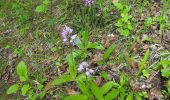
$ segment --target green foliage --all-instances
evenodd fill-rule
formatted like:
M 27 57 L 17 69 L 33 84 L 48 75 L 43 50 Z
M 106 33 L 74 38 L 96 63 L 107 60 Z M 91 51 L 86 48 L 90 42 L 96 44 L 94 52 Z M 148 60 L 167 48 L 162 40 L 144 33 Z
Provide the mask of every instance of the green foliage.
M 77 74 L 77 70 L 76 63 L 74 59 L 73 54 L 69 54 L 66 58 L 67 58 L 67 63 L 68 61 L 70 75 L 74 78 L 75 78 Z
M 8 94 L 16 94 L 18 99 L 40 100 L 47 99 L 43 97 L 56 97 L 56 99 L 67 100 L 121 100 L 137 100 L 148 99 L 149 95 L 145 90 L 137 94 L 133 89 L 133 82 L 131 82 L 132 77 L 127 77 L 130 75 L 126 75 L 126 71 L 119 70 L 121 64 L 124 64 L 124 60 L 126 60 L 128 65 L 131 66 L 131 56 L 136 58 L 136 52 L 132 52 L 126 51 L 134 41 L 140 43 L 137 38 L 141 38 L 138 32 L 143 34 L 151 31 L 152 25 L 158 25 L 160 35 L 162 40 L 156 43 L 160 42 L 164 43 L 163 38 L 164 40 L 163 34 L 167 39 L 168 35 L 163 32 L 170 27 L 168 15 L 169 4 L 169 0 L 163 0 L 163 8 L 160 16 L 156 17 L 149 17 L 144 15 L 151 15 L 149 14 L 145 14 L 144 8 L 141 12 L 133 8 L 139 4 L 132 5 L 128 5 L 128 3 L 136 3 L 136 1 L 120 0 L 95 0 L 95 3 L 88 6 L 84 4 L 84 1 L 80 0 L 34 0 L 30 0 L 27 2 L 20 0 L 4 0 L 0 6 L 2 14 L 0 14 L 0 19 L 2 30 L 2 37 L 0 37 L 0 51 L 3 55 L 13 50 L 12 59 L 14 57 L 18 59 L 24 59 L 24 61 L 20 61 L 16 68 L 16 71 L 20 81 L 10 86 L 6 92 Z M 77 35 L 77 37 L 74 42 L 77 46 L 63 45 L 59 39 L 58 35 L 60 27 L 65 24 L 71 25 L 73 28 L 73 33 Z M 160 67 L 156 71 L 161 72 L 162 77 L 165 78 L 166 87 L 167 88 L 161 91 L 169 96 L 170 92 L 170 72 L 169 68 L 170 62 L 168 59 L 169 51 L 166 57 L 161 55 L 161 60 L 156 66 Z M 147 63 L 150 51 L 147 50 L 143 58 L 139 63 L 140 63 L 139 69 L 133 81 L 137 79 L 141 73 L 148 79 L 150 75 L 149 63 Z M 94 76 L 87 76 L 85 73 L 77 72 L 78 62 L 85 61 L 89 62 L 91 68 L 95 70 Z M 110 34 L 111 33 L 116 33 L 112 38 L 107 38 L 111 45 L 107 50 L 100 44 L 101 40 L 104 45 L 108 44 L 103 42 L 103 36 Z M 28 68 L 38 69 L 42 73 L 36 73 L 36 75 L 31 73 L 28 76 L 28 71 L 26 63 L 30 62 L 34 63 Z M 62 87 L 70 86 L 71 83 L 76 89 L 76 94 L 71 95 Z M 114 69 L 113 66 L 118 68 L 119 78 L 119 82 L 115 82 L 112 73 Z M 120 42 L 125 43 L 120 50 L 117 56 L 111 57 L 112 52 L 117 51 Z M 95 59 L 96 51 L 102 54 L 102 60 L 96 63 L 92 60 Z M 151 0 L 136 0 L 143 5 L 149 6 L 152 4 Z M 0 69 L 1 74 L 8 65 L 8 57 L 4 57 L 3 60 L 5 68 Z M 145 39 L 146 41 L 153 42 L 151 36 Z M 54 57 L 56 52 L 60 56 L 53 60 L 53 55 Z M 142 21 L 138 24 L 143 26 L 136 26 L 137 24 L 132 21 Z M 123 36 L 115 40 L 117 33 Z M 98 86 L 98 77 L 100 77 L 102 83 Z M 128 57 L 124 59 L 124 52 L 125 53 L 129 53 Z M 49 76 L 47 71 L 55 70 Z M 54 74 L 58 77 L 50 82 L 53 77 Z M 23 35 L 18 33 L 28 32 L 29 34 Z M 68 70 L 64 68 L 67 63 L 68 65 Z M 170 47 L 165 43 L 165 49 Z M 50 64 L 43 64 L 47 61 L 50 61 Z M 115 11 L 115 6 L 119 10 Z M 5 9 L 1 6 L 7 6 Z M 134 34 L 131 34 L 134 28 Z M 136 48 L 140 50 L 142 47 Z M 15 31 L 14 35 L 10 36 Z M 60 50 L 63 50 L 61 55 Z M 141 14 L 145 16 L 138 16 Z M 42 35 L 35 36 L 35 35 L 40 34 Z M 67 36 L 70 37 L 72 33 Z M 95 38 L 90 39 L 91 36 Z M 9 38 L 10 42 L 7 42 Z M 90 40 L 94 41 L 96 42 L 91 42 Z M 39 48 L 43 48 L 40 51 Z M 153 56 L 157 58 L 157 55 Z M 139 19 L 138 17 L 143 17 Z M 2 43 L 1 41 L 6 41 Z M 38 66 L 43 66 L 42 68 Z M 88 68 L 83 70 L 88 70 Z M 10 24 L 14 22 L 14 24 Z
M 130 92 L 126 99 L 127 100 L 133 100 L 133 92 Z
M 168 80 L 167 89 L 168 89 L 168 93 L 170 93 L 170 80 Z
M 103 59 L 107 59 L 113 51 L 115 48 L 116 47 L 115 44 L 112 44 L 106 51 L 103 56 Z
M 170 70 L 168 69 L 162 69 L 161 72 L 162 76 L 167 78 L 170 77 Z
M 149 56 L 149 50 L 147 50 L 144 56 L 144 57 L 141 62 L 140 65 L 139 69 L 135 77 L 134 81 L 136 81 L 137 78 L 142 71 L 144 66 L 145 66 L 147 60 Z
M 64 100 L 80 100 L 81 97 L 81 100 L 88 100 L 87 97 L 88 96 L 82 95 L 78 94 L 80 95 L 72 95 L 65 98 Z
M 118 87 L 120 85 L 116 83 L 115 83 L 111 81 L 106 83 L 100 88 L 100 92 L 101 91 L 103 95 L 107 93 L 111 88 L 112 90 L 112 87 Z
M 23 96 L 28 96 L 31 100 L 35 100 L 35 98 L 39 98 L 41 99 L 45 96 L 46 92 L 46 89 L 43 90 L 44 86 L 42 85 L 38 82 L 34 80 L 30 80 L 28 77 L 28 72 L 27 67 L 24 61 L 20 61 L 18 65 L 17 66 L 17 73 L 20 79 L 21 83 L 19 84 L 15 84 L 9 87 L 7 91 L 7 94 L 12 94 L 16 93 L 19 89 L 20 91 L 18 92 L 22 92 L 20 94 Z M 30 82 L 33 82 L 31 81 L 36 82 L 37 85 L 38 83 L 37 87 L 35 86 L 30 86 Z M 39 94 L 35 93 L 38 92 L 39 92 Z M 18 88 L 22 87 L 21 88 L 21 89 Z
M 89 81 L 88 83 L 92 92 L 98 100 L 103 100 L 104 98 L 102 92 L 101 92 L 99 87 L 92 81 Z
M 116 2 L 113 4 L 118 8 L 121 13 L 121 18 L 117 20 L 117 23 L 116 21 L 115 26 L 117 26 L 117 31 L 120 32 L 121 35 L 124 36 L 129 36 L 132 29 L 133 29 L 132 20 L 131 22 L 132 16 L 128 14 L 130 10 L 130 7 L 128 6 L 126 6 L 120 3 Z
M 58 85 L 72 81 L 73 81 L 73 77 L 71 75 L 65 74 L 66 75 L 62 75 L 57 79 L 53 80 L 52 83 L 54 85 Z
M 149 69 L 147 68 L 142 71 L 144 76 L 148 78 L 150 74 Z
M 86 84 L 81 80 L 78 80 L 76 81 L 78 86 L 84 95 L 85 94 L 89 96 L 90 95 L 90 91 Z
M 82 58 L 86 58 L 87 56 L 87 49 L 96 49 L 103 50 L 104 48 L 104 47 L 96 42 L 93 43 L 89 42 L 89 34 L 87 29 L 84 29 L 82 32 L 82 40 L 81 40 L 78 38 L 74 39 L 74 41 L 79 48 L 81 50 L 74 52 L 73 51 L 73 56 L 76 57 L 82 56 L 80 57 Z
M 7 91 L 7 94 L 12 94 L 17 92 L 19 88 L 19 85 L 17 84 L 13 84 L 15 85 L 10 86 Z
M 28 80 L 28 75 L 27 74 L 28 72 L 27 67 L 24 61 L 20 61 L 20 62 L 17 66 L 17 73 L 20 79 L 20 81 L 24 81 Z
M 107 73 L 107 72 L 102 71 L 100 74 L 100 76 L 107 80 L 110 80 L 110 78 L 108 74 Z
M 23 85 L 23 87 L 21 88 L 21 92 L 23 96 L 25 95 L 28 90 L 29 90 L 30 86 L 29 84 L 27 84 Z
M 111 100 L 115 99 L 118 95 L 119 93 L 119 89 L 112 89 L 112 91 L 108 93 L 105 97 L 106 100 Z
M 41 5 L 37 6 L 35 10 L 36 12 L 41 13 L 46 12 L 48 10 L 49 2 L 51 1 L 47 0 L 44 0 Z
M 170 66 L 170 60 L 162 60 L 158 63 L 164 67 L 162 68 L 167 68 L 168 66 L 169 64 Z

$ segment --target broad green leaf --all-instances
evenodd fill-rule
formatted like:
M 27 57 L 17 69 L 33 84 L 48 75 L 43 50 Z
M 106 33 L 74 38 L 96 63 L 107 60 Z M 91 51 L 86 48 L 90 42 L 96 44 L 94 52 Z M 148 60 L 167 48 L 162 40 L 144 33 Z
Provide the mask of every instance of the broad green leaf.
M 142 100 L 142 97 L 137 93 L 135 93 L 136 100 Z
M 83 93 L 84 94 L 89 95 L 90 93 L 90 91 L 86 84 L 81 80 L 78 80 L 76 81 L 78 86 Z
M 69 72 L 72 77 L 75 78 L 77 74 L 77 70 L 75 61 L 72 53 L 68 55 L 67 56 L 67 60 L 69 67 Z
M 141 62 L 140 65 L 139 69 L 135 77 L 135 80 L 133 81 L 136 81 L 136 79 L 142 71 L 143 67 L 144 67 L 147 60 L 149 56 L 149 50 L 147 50 L 144 56 L 144 57 Z
M 97 49 L 104 50 L 104 47 L 101 45 L 97 43 L 89 43 L 87 47 L 87 48 L 92 49 Z
M 78 49 L 84 49 L 84 46 L 82 42 L 79 38 L 75 38 L 77 39 L 74 39 L 75 44 L 80 48 Z
M 113 51 L 115 48 L 116 47 L 115 44 L 112 44 L 106 51 L 103 56 L 103 59 L 107 59 Z
M 21 89 L 21 92 L 24 97 L 27 91 L 28 91 L 30 87 L 29 84 L 25 84 Z
M 162 76 L 167 78 L 170 77 L 170 70 L 168 69 L 163 69 L 161 70 Z
M 149 77 L 150 73 L 148 68 L 147 68 L 142 71 L 144 76 L 147 78 Z
M 100 88 L 100 92 L 101 91 L 103 95 L 107 93 L 108 91 L 112 89 L 112 87 L 116 85 L 117 87 L 120 86 L 115 83 L 111 81 L 106 83 Z
M 65 74 L 63 76 L 62 74 L 59 78 L 52 81 L 52 85 L 58 85 L 69 82 L 73 81 L 73 77 L 71 75 Z
M 84 95 L 78 94 L 76 95 L 72 95 L 65 98 L 64 100 L 88 100 L 88 97 Z
M 10 86 L 7 91 L 7 94 L 12 94 L 17 92 L 19 88 L 19 85 L 17 84 L 13 84 L 15 85 Z
M 90 81 L 88 82 L 91 90 L 94 95 L 97 99 L 98 100 L 104 100 L 102 92 L 101 92 L 99 87 L 92 81 Z
M 20 79 L 20 81 L 24 81 L 28 80 L 28 78 L 27 71 L 28 73 L 27 67 L 24 61 L 20 61 L 20 62 L 17 66 L 17 73 Z
M 115 99 L 118 95 L 119 93 L 119 89 L 112 89 L 113 90 L 110 92 L 105 96 L 105 100 L 111 100 Z
M 41 13 L 46 11 L 47 9 L 47 5 L 43 4 L 38 6 L 37 6 L 35 10 L 36 12 Z
M 127 100 L 133 100 L 133 92 L 130 92 L 126 99 Z
M 170 60 L 162 60 L 158 63 L 160 64 L 164 67 L 162 68 L 167 68 L 168 66 L 169 64 L 170 66 Z

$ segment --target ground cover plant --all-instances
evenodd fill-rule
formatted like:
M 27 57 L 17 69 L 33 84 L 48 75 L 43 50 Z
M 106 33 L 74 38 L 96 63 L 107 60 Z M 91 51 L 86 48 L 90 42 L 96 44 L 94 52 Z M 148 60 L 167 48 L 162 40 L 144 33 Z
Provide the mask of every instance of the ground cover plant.
M 1 0 L 0 3 L 0 82 L 0 100 L 55 100 L 170 100 L 170 0 L 26 0 Z

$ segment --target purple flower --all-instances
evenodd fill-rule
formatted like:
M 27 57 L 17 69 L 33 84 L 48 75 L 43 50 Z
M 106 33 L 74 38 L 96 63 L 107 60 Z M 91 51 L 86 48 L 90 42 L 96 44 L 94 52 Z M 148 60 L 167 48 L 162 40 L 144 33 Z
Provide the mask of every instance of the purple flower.
M 83 65 L 80 64 L 78 68 L 78 72 L 80 72 L 84 70 L 84 69 Z
M 79 66 L 78 68 L 78 72 L 81 72 L 88 67 L 89 67 L 89 64 L 87 62 L 82 62 Z
M 92 69 L 86 68 L 86 76 L 90 76 L 96 72 Z
M 74 35 L 71 36 L 70 44 L 71 42 L 74 47 L 76 44 L 74 41 L 77 37 L 78 38 L 76 34 Z
M 86 6 L 90 6 L 95 3 L 93 2 L 96 0 L 83 0 Z
M 91 76 L 91 73 L 88 71 L 86 71 L 86 76 Z
M 62 30 L 61 35 L 63 39 L 63 43 L 65 43 L 68 39 L 68 37 L 67 36 L 73 32 L 73 31 L 74 30 L 69 27 L 65 25 L 65 26 Z
M 96 73 L 94 72 L 96 71 L 90 68 L 88 67 L 90 67 L 88 63 L 87 62 L 83 62 L 79 65 L 78 69 L 78 73 L 79 72 L 85 71 L 86 76 L 92 76 L 92 74 Z

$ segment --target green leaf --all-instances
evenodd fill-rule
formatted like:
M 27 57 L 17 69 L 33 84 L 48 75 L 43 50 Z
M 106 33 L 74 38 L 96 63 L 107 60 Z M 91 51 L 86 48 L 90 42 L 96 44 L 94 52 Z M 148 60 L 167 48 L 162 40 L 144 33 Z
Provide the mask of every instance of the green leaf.
M 149 49 L 148 49 L 145 54 L 143 60 L 142 58 L 142 63 L 141 61 L 139 69 L 134 79 L 136 81 L 137 76 L 138 77 L 142 70 L 145 65 L 146 62 L 149 56 Z
M 84 46 L 87 47 L 89 42 L 89 34 L 87 29 L 82 32 L 82 33 Z
M 170 94 L 170 80 L 168 80 L 168 82 L 167 89 Z
M 72 77 L 75 78 L 77 74 L 77 70 L 75 61 L 72 53 L 68 55 L 67 56 L 67 60 L 69 67 L 69 72 Z
M 24 97 L 27 91 L 28 91 L 30 87 L 29 84 L 25 84 L 21 89 L 21 92 Z
M 71 75 L 65 74 L 63 75 L 61 75 L 60 78 L 56 79 L 52 81 L 52 85 L 58 85 L 69 82 L 73 81 L 73 77 Z
M 170 75 L 170 70 L 168 69 L 162 69 L 161 72 L 163 77 L 164 77 L 168 78 Z
M 74 59 L 81 57 L 83 52 L 82 50 L 77 50 L 73 52 L 73 58 L 76 58 Z
M 89 43 L 87 47 L 87 48 L 91 49 L 95 49 L 104 50 L 104 47 L 101 45 L 97 43 Z
M 107 72 L 102 71 L 100 74 L 100 76 L 107 80 L 110 80 L 110 78 L 108 74 L 107 73 Z
M 126 99 L 127 100 L 133 100 L 133 92 L 130 92 Z
M 105 100 L 112 100 L 116 98 L 119 94 L 119 89 L 112 89 L 112 91 L 108 93 L 105 97 Z
M 43 99 L 46 94 L 46 92 L 44 91 L 40 93 L 39 92 L 39 96 L 40 100 L 44 100 Z
M 136 99 L 137 100 L 142 100 L 142 97 L 137 93 L 135 93 Z
M 17 92 L 19 88 L 19 85 L 17 84 L 13 84 L 15 85 L 10 86 L 7 91 L 7 94 L 12 94 Z
M 41 13 L 46 11 L 47 9 L 47 5 L 43 4 L 38 6 L 37 6 L 35 10 L 36 12 Z
M 112 89 L 112 87 L 116 85 L 118 87 L 120 85 L 118 85 L 114 82 L 111 81 L 106 83 L 100 88 L 100 92 L 101 91 L 103 95 L 107 93 L 108 91 Z
M 78 86 L 83 93 L 84 94 L 89 95 L 90 94 L 90 90 L 89 89 L 86 85 L 82 80 L 78 80 L 76 81 Z
M 123 5 L 121 3 L 115 2 L 114 4 L 116 7 L 117 8 L 120 10 L 123 10 Z
M 170 66 L 170 60 L 162 60 L 158 63 L 160 64 L 164 67 L 162 68 L 167 68 L 168 66 L 169 64 Z
M 85 73 L 83 73 L 79 75 L 76 77 L 76 80 L 86 81 L 87 79 L 87 75 L 86 77 Z
M 38 84 L 37 86 L 38 90 L 42 90 L 42 89 L 44 86 L 42 84 Z
M 89 83 L 90 88 L 92 92 L 95 96 L 97 99 L 98 100 L 104 100 L 102 92 L 101 92 L 99 87 L 92 81 L 87 82 Z
M 131 33 L 130 32 L 128 29 L 124 29 L 123 31 L 122 29 L 121 35 L 126 36 L 127 36 Z
M 43 3 L 43 4 L 47 5 L 51 2 L 48 0 L 44 0 Z
M 77 37 L 78 38 L 74 39 L 75 44 L 80 48 L 78 49 L 84 49 L 84 46 L 81 40 Z
M 77 95 L 72 95 L 65 98 L 64 100 L 81 100 L 79 99 L 84 100 L 88 100 L 87 96 L 79 94 L 75 94 Z
M 28 78 L 27 71 L 28 73 L 27 67 L 24 61 L 20 61 L 20 62 L 17 66 L 17 73 L 20 79 L 20 81 L 24 81 L 28 80 Z
M 148 68 L 147 68 L 142 71 L 144 76 L 147 78 L 149 77 L 150 73 Z
M 107 59 L 113 51 L 115 48 L 116 47 L 115 44 L 112 44 L 106 51 L 103 56 L 103 59 Z

